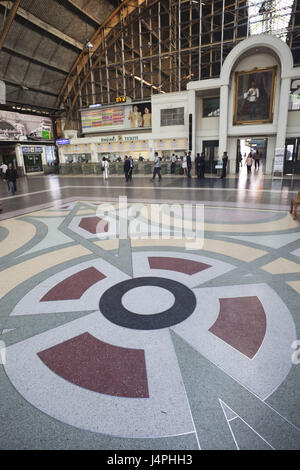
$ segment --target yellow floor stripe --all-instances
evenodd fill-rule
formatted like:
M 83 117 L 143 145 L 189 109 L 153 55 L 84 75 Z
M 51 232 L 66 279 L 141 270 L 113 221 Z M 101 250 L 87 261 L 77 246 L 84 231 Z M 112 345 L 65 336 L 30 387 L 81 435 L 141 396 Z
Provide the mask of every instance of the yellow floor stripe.
M 28 222 L 17 219 L 8 219 L 0 223 L 0 227 L 6 228 L 9 232 L 7 236 L 0 244 L 0 255 L 1 257 L 9 254 L 20 248 L 33 239 L 36 233 L 36 229 L 34 225 Z
M 271 274 L 286 274 L 299 273 L 300 271 L 300 264 L 298 263 L 293 262 L 284 258 L 278 258 L 278 259 L 262 267 L 264 270 Z
M 267 252 L 262 250 L 233 243 L 210 239 L 205 239 L 204 244 L 202 249 L 208 251 L 232 257 L 245 262 L 250 262 L 266 254 Z M 131 244 L 132 248 L 141 247 L 179 247 L 184 248 L 187 240 L 183 239 L 177 240 L 173 239 L 167 240 L 141 240 L 132 240 Z M 114 250 L 118 249 L 119 245 L 118 239 L 97 241 L 96 240 L 95 244 L 106 250 Z
M 300 281 L 288 281 L 287 284 L 291 287 L 299 294 L 300 294 Z
M 90 254 L 90 251 L 83 247 L 78 245 L 59 250 L 39 256 L 33 259 L 28 260 L 0 272 L 0 298 L 1 298 L 18 285 L 37 274 L 42 272 L 47 269 L 57 265 L 82 256 Z

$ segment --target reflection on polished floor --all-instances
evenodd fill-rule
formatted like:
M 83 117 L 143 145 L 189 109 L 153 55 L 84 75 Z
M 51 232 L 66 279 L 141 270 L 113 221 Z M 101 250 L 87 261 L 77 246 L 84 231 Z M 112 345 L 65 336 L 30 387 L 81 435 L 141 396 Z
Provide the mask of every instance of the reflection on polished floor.
M 202 181 L 165 177 L 160 184 L 141 177 L 126 185 L 121 177 L 107 180 L 87 177 L 32 177 L 18 180 L 18 193 L 11 197 L 4 182 L 1 186 L 0 200 L 3 206 L 0 223 L 0 339 L 3 343 L 1 368 L 0 449 L 300 449 L 299 379 L 300 216 L 294 221 L 288 211 L 290 198 L 300 189 L 300 179 L 266 179 L 261 172 L 246 176 L 243 167 L 239 177 L 224 180 L 209 177 Z M 119 195 L 127 196 L 128 236 L 119 238 L 119 221 L 124 220 L 125 206 L 118 202 Z M 182 208 L 186 204 L 204 206 L 200 219 L 193 211 L 185 213 L 184 226 L 189 232 L 183 231 Z M 192 244 L 190 233 L 198 228 L 201 236 Z M 164 236 L 168 219 L 172 226 L 169 236 Z M 169 203 L 176 204 L 169 219 Z

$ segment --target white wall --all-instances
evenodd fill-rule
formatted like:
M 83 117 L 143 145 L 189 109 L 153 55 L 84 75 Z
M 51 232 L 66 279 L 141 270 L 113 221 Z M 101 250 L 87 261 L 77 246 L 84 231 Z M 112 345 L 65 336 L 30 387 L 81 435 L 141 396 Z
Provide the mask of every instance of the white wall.
M 182 92 L 170 93 L 166 94 L 154 95 L 152 97 L 152 139 L 178 138 L 183 138 L 188 136 L 189 120 L 188 116 L 189 112 L 188 107 L 188 94 L 187 90 Z M 172 126 L 160 126 L 160 113 L 162 109 L 178 108 L 179 107 L 184 107 L 184 125 Z
M 207 117 L 203 118 L 203 97 L 196 97 L 196 130 L 195 128 L 196 136 L 196 153 L 201 153 L 202 149 L 202 144 L 203 140 L 219 140 L 219 117 Z M 219 94 L 217 90 L 216 95 Z
M 288 116 L 287 137 L 300 137 L 300 110 L 298 111 L 288 111 Z

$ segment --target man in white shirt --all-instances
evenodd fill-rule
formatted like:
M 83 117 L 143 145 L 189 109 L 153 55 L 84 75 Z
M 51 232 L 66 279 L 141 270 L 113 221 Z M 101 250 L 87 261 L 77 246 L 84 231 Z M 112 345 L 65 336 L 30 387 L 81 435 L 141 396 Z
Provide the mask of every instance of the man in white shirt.
M 177 160 L 175 155 L 173 152 L 171 159 L 171 174 L 174 174 L 175 172 L 176 160 Z
M 0 165 L 1 175 L 1 176 L 3 180 L 6 179 L 6 172 L 8 168 L 8 167 L 4 162 Z M 9 189 L 9 184 L 7 181 L 8 187 Z
M 2 177 L 5 178 L 5 175 L 8 168 L 8 166 L 3 162 L 0 166 Z

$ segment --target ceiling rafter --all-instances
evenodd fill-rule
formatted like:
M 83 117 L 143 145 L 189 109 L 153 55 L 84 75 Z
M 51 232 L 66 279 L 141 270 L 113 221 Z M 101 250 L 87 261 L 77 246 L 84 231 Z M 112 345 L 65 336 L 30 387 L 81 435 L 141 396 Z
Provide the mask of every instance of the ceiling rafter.
M 55 65 L 39 58 L 33 57 L 29 55 L 25 54 L 25 52 L 17 50 L 8 46 L 3 46 L 2 50 L 14 56 L 26 59 L 32 63 L 43 67 L 49 70 L 60 73 L 66 75 L 68 74 L 68 71 L 63 69 L 59 68 Z
M 54 36 L 62 41 L 71 45 L 80 51 L 84 48 L 84 44 L 66 34 L 35 16 L 29 12 L 20 7 L 19 7 L 16 13 L 16 15 L 21 17 L 26 20 L 30 23 L 33 24 L 39 28 Z M 14 4 L 12 1 L 0 0 L 0 6 L 5 7 L 7 6 L 10 10 Z
M 0 51 L 2 47 L 10 30 L 10 28 L 13 22 L 18 11 L 19 6 L 21 2 L 21 0 L 15 0 L 15 1 L 11 7 L 9 16 L 8 17 L 4 25 L 4 27 L 2 33 L 0 37 Z

